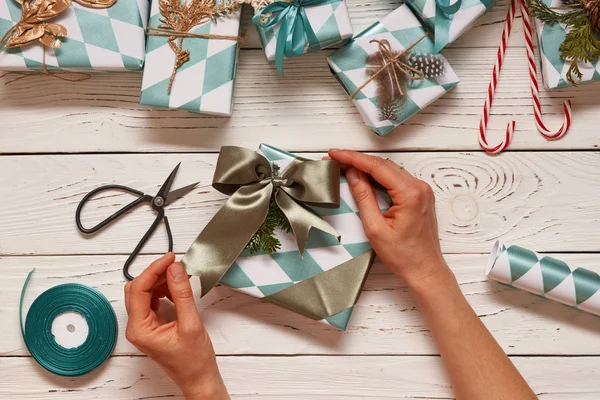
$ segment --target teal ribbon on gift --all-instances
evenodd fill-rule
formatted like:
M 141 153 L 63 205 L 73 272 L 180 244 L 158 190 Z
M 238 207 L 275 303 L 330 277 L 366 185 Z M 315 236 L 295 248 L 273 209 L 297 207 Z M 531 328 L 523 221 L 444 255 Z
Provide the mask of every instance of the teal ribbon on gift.
M 305 7 L 309 7 L 320 6 L 339 2 L 341 0 L 294 0 L 291 2 L 278 1 L 268 5 L 256 13 L 253 18 L 253 23 L 258 26 L 264 28 L 272 27 L 281 22 L 281 26 L 277 35 L 276 44 L 275 64 L 282 77 L 283 75 L 283 63 L 284 57 L 290 58 L 302 55 L 307 45 L 311 47 L 315 46 L 319 46 L 319 40 L 308 19 L 305 11 Z M 265 22 L 261 19 L 268 16 Z
M 436 4 L 434 44 L 435 51 L 439 52 L 449 43 L 449 32 L 452 18 L 461 8 L 462 4 L 462 0 L 457 0 L 454 4 L 450 4 L 451 0 L 435 0 Z

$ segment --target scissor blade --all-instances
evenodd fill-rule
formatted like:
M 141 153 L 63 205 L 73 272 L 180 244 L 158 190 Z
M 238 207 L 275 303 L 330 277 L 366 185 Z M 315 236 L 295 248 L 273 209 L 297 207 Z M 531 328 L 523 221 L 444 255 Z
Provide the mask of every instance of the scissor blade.
M 180 198 L 184 196 L 195 188 L 200 182 L 197 182 L 192 184 L 170 192 L 165 200 L 165 206 L 167 206 L 175 201 Z
M 160 197 L 164 199 L 168 194 L 172 185 L 179 168 L 181 163 L 179 163 L 170 174 L 164 183 L 159 190 L 155 197 Z

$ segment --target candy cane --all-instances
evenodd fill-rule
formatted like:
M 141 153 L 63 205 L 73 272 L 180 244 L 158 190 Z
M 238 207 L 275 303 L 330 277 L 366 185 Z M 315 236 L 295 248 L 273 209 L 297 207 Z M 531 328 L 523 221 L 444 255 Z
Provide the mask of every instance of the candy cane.
M 508 12 L 502 35 L 501 43 L 498 50 L 496 62 L 493 71 L 491 81 L 488 88 L 487 95 L 483 108 L 483 112 L 479 127 L 479 143 L 483 150 L 489 153 L 494 154 L 500 153 L 510 144 L 516 123 L 513 119 L 507 126 L 505 137 L 503 141 L 499 144 L 494 146 L 489 145 L 486 136 L 486 130 L 489 119 L 489 115 L 498 81 L 499 76 L 503 63 L 508 42 L 512 29 L 516 12 L 516 6 L 517 0 L 512 0 Z
M 564 121 L 560 128 L 555 132 L 549 130 L 542 120 L 542 113 L 537 76 L 537 70 L 534 53 L 533 34 L 530 12 L 526 4 L 525 0 L 520 0 L 520 6 L 524 28 L 524 34 L 526 45 L 529 66 L 530 82 L 533 104 L 535 121 L 538 131 L 545 137 L 550 140 L 555 140 L 561 138 L 569 129 L 571 124 L 572 116 L 571 104 L 570 100 L 563 102 L 564 116 Z
M 479 128 L 479 143 L 483 150 L 489 153 L 494 154 L 500 153 L 507 148 L 511 141 L 516 124 L 514 120 L 508 124 L 504 140 L 499 144 L 495 146 L 489 145 L 486 138 L 486 129 L 489 118 L 489 114 L 503 61 L 515 16 L 517 2 L 519 2 L 523 21 L 529 69 L 531 93 L 533 102 L 535 122 L 538 130 L 543 136 L 550 140 L 555 140 L 566 134 L 570 127 L 572 119 L 571 101 L 565 101 L 563 105 L 564 113 L 564 121 L 560 128 L 554 132 L 549 130 L 542 120 L 542 113 L 537 76 L 537 70 L 534 53 L 533 32 L 529 10 L 524 0 L 511 0 L 502 36 L 502 38 L 487 95 Z

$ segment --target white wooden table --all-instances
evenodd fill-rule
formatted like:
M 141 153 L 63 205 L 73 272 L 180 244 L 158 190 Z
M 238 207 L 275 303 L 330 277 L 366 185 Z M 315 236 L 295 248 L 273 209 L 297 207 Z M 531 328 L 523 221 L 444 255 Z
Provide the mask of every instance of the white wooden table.
M 85 193 L 102 184 L 120 183 L 153 193 L 176 164 L 183 162 L 175 186 L 201 180 L 200 188 L 168 208 L 177 253 L 182 254 L 226 198 L 210 187 L 215 161 L 221 145 L 236 145 L 256 148 L 262 141 L 294 152 L 321 153 L 334 146 L 383 153 L 432 186 L 436 194 L 443 250 L 470 303 L 542 399 L 598 399 L 600 395 L 600 319 L 520 291 L 487 282 L 483 274 L 489 250 L 496 239 L 519 244 L 599 271 L 600 139 L 600 84 L 542 94 L 547 123 L 553 126 L 560 122 L 562 99 L 573 99 L 574 123 L 571 131 L 562 141 L 547 143 L 534 128 L 521 23 L 517 21 L 490 124 L 491 140 L 500 139 L 510 117 L 518 122 L 512 150 L 496 158 L 481 153 L 477 144 L 477 126 L 508 3 L 503 0 L 462 39 L 444 53 L 463 80 L 459 86 L 384 139 L 369 133 L 338 83 L 331 77 L 325 60 L 330 51 L 307 55 L 287 63 L 285 80 L 267 65 L 246 12 L 249 41 L 241 53 L 233 118 L 209 118 L 185 112 L 152 110 L 138 104 L 141 74 L 98 75 L 83 83 L 71 84 L 41 76 L 0 87 L 0 379 L 0 399 L 180 399 L 180 392 L 160 370 L 125 340 L 122 264 L 155 215 L 150 209 L 139 210 L 91 239 L 83 236 L 75 229 L 75 207 Z M 428 329 L 404 285 L 378 263 L 373 269 L 348 330 L 342 333 L 226 288 L 217 288 L 198 304 L 215 346 L 224 378 L 234 399 L 328 399 L 450 398 L 454 397 Z M 77 380 L 49 375 L 29 357 L 18 329 L 18 298 L 26 274 L 32 267 L 38 268 L 27 295 L 26 306 L 46 288 L 67 282 L 90 283 L 110 299 L 118 316 L 121 333 L 113 356 L 103 368 Z M 399 5 L 396 0 L 348 1 L 357 33 Z M 98 221 L 129 200 L 119 195 L 89 204 L 87 218 Z M 136 272 L 167 248 L 164 230 L 158 231 L 136 264 Z

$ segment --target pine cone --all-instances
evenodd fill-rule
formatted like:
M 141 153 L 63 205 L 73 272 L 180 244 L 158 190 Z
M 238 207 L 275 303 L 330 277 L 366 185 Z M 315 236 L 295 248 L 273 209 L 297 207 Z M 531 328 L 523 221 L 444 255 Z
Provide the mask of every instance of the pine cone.
M 582 1 L 582 4 L 584 4 L 586 10 L 589 18 L 595 30 L 600 34 L 600 0 L 588 0 L 586 1 Z

